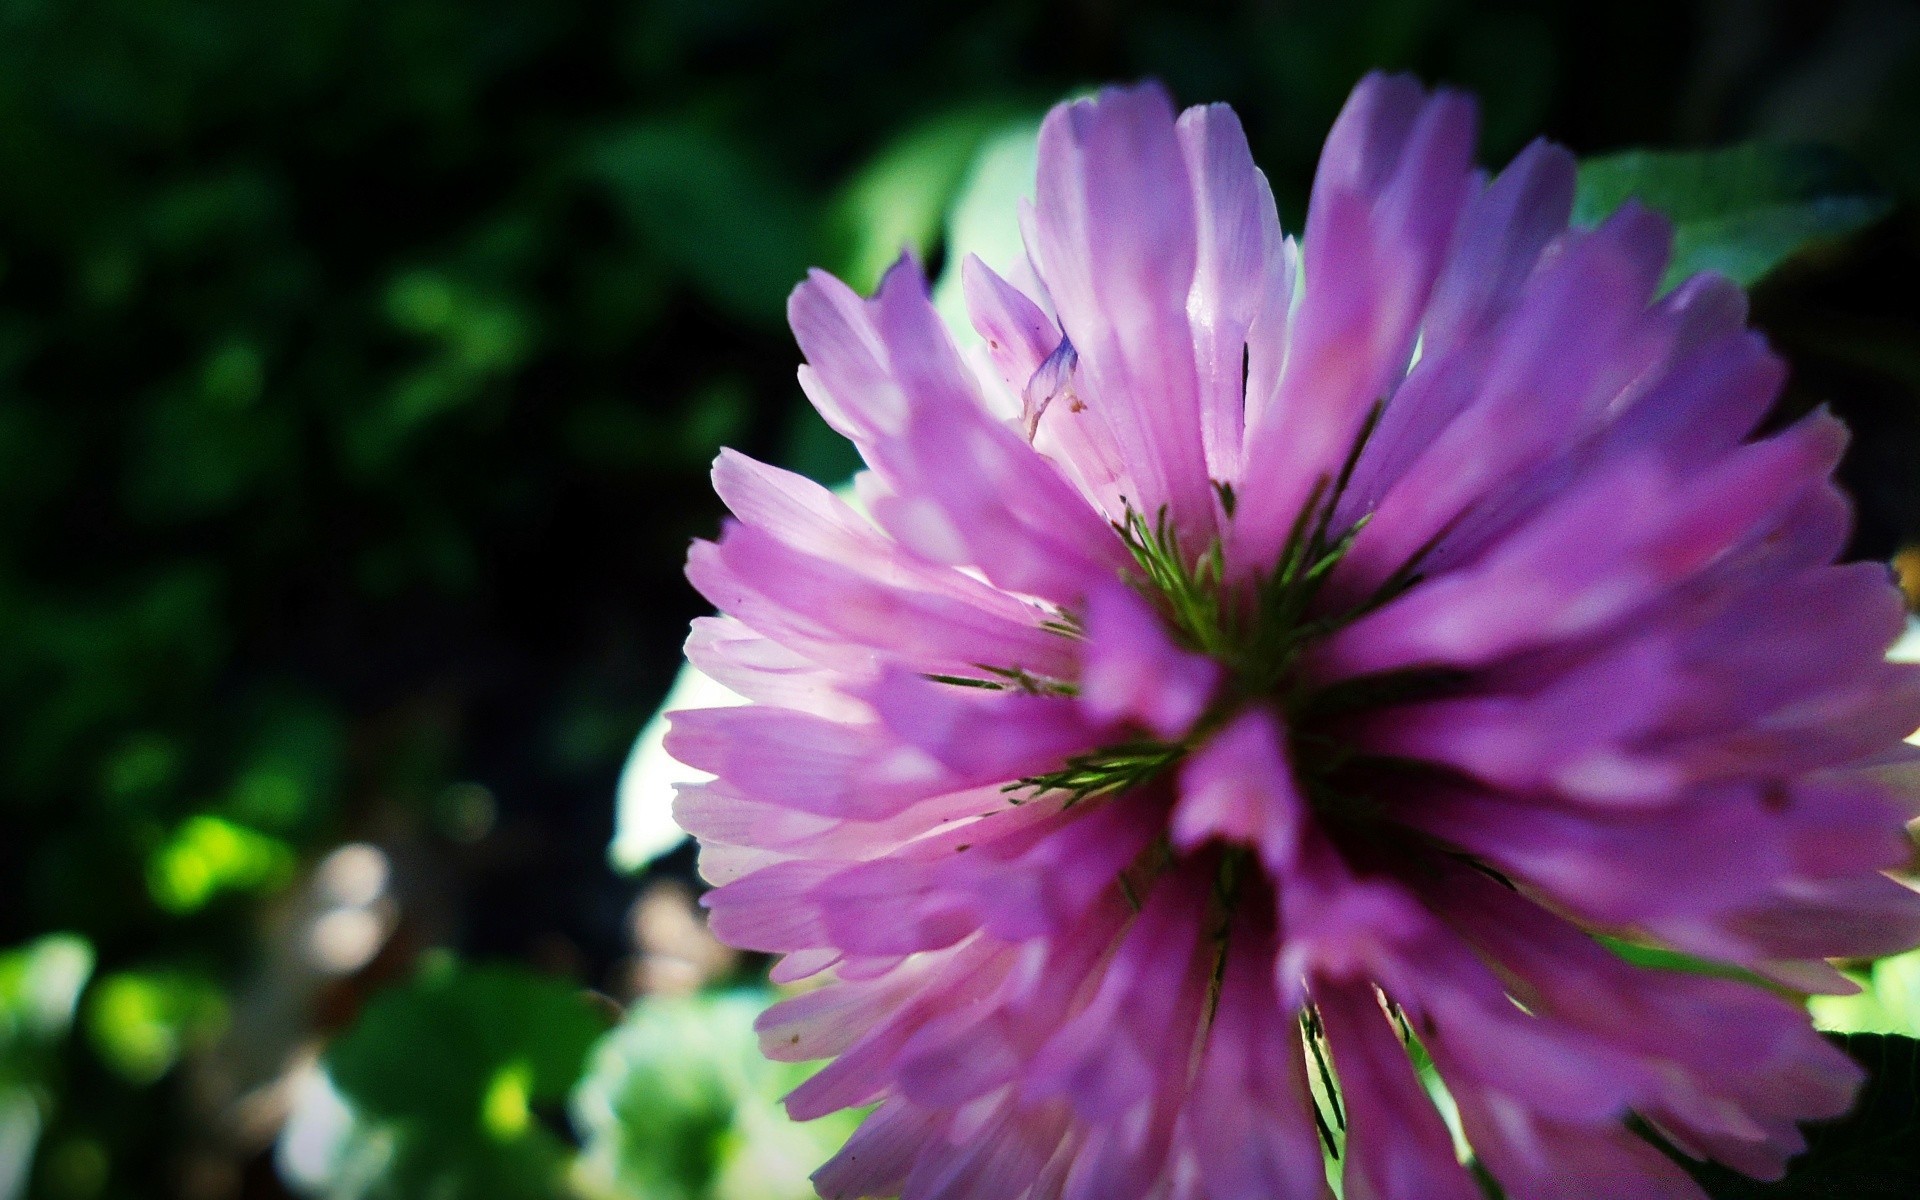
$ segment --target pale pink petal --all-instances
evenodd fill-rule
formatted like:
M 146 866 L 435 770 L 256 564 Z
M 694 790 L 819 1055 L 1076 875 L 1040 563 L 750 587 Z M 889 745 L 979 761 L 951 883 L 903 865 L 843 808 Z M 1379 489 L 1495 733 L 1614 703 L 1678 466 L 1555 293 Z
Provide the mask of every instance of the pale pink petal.
M 1331 132 L 1315 179 L 1302 250 L 1304 289 L 1293 325 L 1284 373 L 1272 398 L 1249 396 L 1244 473 L 1259 486 L 1244 488 L 1232 529 L 1236 557 L 1269 562 L 1317 484 L 1334 476 L 1352 448 L 1372 406 L 1390 396 L 1407 369 L 1426 305 L 1469 191 L 1476 118 L 1471 102 L 1455 92 L 1426 93 L 1409 78 L 1373 75 L 1362 80 Z
M 1130 464 L 1141 494 L 1129 497 L 1136 508 L 1151 515 L 1165 505 L 1178 529 L 1200 542 L 1213 530 L 1215 502 L 1203 446 L 1198 375 L 1186 309 L 1196 270 L 1196 228 L 1192 189 L 1167 96 L 1157 85 L 1148 84 L 1057 107 L 1041 126 L 1034 240 L 1029 247 L 1079 359 L 1078 397 L 1110 428 L 1114 444 Z
M 1090 593 L 1084 620 L 1087 642 L 1080 682 L 1080 705 L 1094 721 L 1108 724 L 1133 719 L 1164 739 L 1182 736 L 1206 709 L 1221 678 L 1221 668 L 1214 661 L 1176 646 L 1155 612 L 1131 587 L 1112 581 Z

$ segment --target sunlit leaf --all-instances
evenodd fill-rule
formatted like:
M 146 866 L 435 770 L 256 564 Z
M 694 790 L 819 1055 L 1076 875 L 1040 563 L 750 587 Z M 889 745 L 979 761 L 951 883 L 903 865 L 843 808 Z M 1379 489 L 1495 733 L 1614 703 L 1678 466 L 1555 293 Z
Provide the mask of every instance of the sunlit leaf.
M 56 1055 L 71 1026 L 82 993 L 94 968 L 94 953 L 88 941 L 72 935 L 54 934 L 0 953 L 0 1200 L 13 1200 L 24 1195 L 44 1126 L 56 1105 L 58 1092 Z
M 685 662 L 658 710 L 642 729 L 623 768 L 616 795 L 616 831 L 609 853 L 616 868 L 636 872 L 683 842 L 687 835 L 673 820 L 672 809 L 678 785 L 705 781 L 711 774 L 680 764 L 665 748 L 669 712 L 678 709 L 744 704 L 744 699 Z
M 1675 224 L 1675 252 L 1665 283 L 1669 286 L 1703 269 L 1721 272 L 1744 286 L 1753 284 L 1804 249 L 1853 234 L 1888 213 L 1891 201 L 1843 154 L 1822 146 L 1750 143 L 1706 151 L 1632 151 L 1588 160 L 1581 165 L 1574 217 L 1576 225 L 1593 226 L 1631 197 L 1665 214 Z
M 329 1196 L 410 1197 L 430 1194 L 452 1200 L 542 1200 L 558 1193 L 570 1156 L 565 1142 L 548 1123 L 578 1078 L 590 1048 L 606 1027 L 600 1015 L 575 988 L 517 967 L 466 967 L 444 958 L 429 962 L 410 983 L 377 995 L 355 1025 L 330 1047 L 324 1059 L 327 1073 L 359 1126 L 352 1146 L 361 1170 L 377 1159 L 372 1177 L 330 1181 Z
M 935 306 L 963 345 L 978 340 L 965 311 L 959 266 L 968 256 L 976 256 L 997 271 L 1006 272 L 1024 252 L 1018 220 L 1020 204 L 1034 195 L 1037 164 L 1038 118 L 1011 121 L 982 143 L 949 210 L 946 234 L 946 267 L 934 290 Z
M 809 1067 L 772 1063 L 762 1057 L 751 1024 L 773 997 L 760 993 L 734 993 L 717 996 L 648 999 L 636 1004 L 625 1021 L 594 1053 L 591 1069 L 575 1093 L 571 1109 L 585 1140 L 578 1181 L 597 1200 L 803 1200 L 814 1195 L 807 1176 L 844 1143 L 859 1119 L 844 1113 L 801 1125 L 788 1119 L 777 1100 L 809 1074 Z
M 96 1051 L 109 1067 L 126 1079 L 139 1085 L 154 1082 L 169 1072 L 188 1048 L 216 1037 L 226 1024 L 228 1012 L 225 996 L 211 980 L 182 970 L 120 972 L 103 978 L 92 990 L 87 1001 L 87 1028 Z
M 1847 1032 L 1875 1032 L 1920 1037 L 1920 949 L 1876 961 L 1858 978 L 1863 990 L 1851 996 L 1814 996 L 1809 1002 L 1809 1008 L 1817 1025 L 1824 1029 Z
M 292 876 L 294 856 L 289 846 L 279 839 L 217 816 L 203 814 L 188 818 L 154 854 L 148 865 L 148 885 L 155 902 L 170 912 L 182 914 L 199 910 L 221 893 L 261 891 L 284 885 Z
M 925 258 L 941 237 L 954 195 L 971 172 L 982 143 L 1005 126 L 1009 115 L 1004 106 L 992 105 L 945 113 L 913 127 L 885 147 L 850 181 L 837 201 L 830 217 L 839 246 L 839 275 L 861 293 L 872 291 L 886 268 L 907 248 Z
M 12 1054 L 32 1044 L 43 1044 L 64 1037 L 71 1025 L 80 995 L 92 972 L 94 961 L 93 949 L 85 939 L 67 934 L 52 934 L 18 948 L 0 952 L 0 1064 L 6 1063 Z

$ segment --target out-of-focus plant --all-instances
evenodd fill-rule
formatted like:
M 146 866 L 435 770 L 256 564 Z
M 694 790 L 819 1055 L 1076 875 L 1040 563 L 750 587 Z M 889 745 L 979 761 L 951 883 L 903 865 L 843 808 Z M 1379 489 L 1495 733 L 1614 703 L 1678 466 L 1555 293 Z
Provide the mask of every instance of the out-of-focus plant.
M 93 949 L 82 939 L 68 935 L 48 935 L 20 948 L 0 952 L 0 1200 L 13 1200 L 24 1195 L 42 1130 L 58 1101 L 60 1089 L 59 1051 L 73 1022 L 80 995 L 93 969 Z
M 1811 246 L 1834 243 L 1887 215 L 1892 199 L 1847 156 L 1818 145 L 1772 145 L 1752 143 L 1698 153 L 1632 151 L 1586 161 L 1581 167 L 1574 221 L 1592 226 L 1632 197 L 1670 217 L 1675 227 L 1674 255 L 1664 283 L 1669 287 L 1699 271 L 1717 271 L 1748 287 Z
M 466 967 L 441 957 L 405 986 L 382 994 L 325 1055 L 324 1068 L 304 1085 L 279 1152 L 287 1178 L 304 1192 L 328 1200 L 405 1200 L 428 1195 L 457 1200 L 546 1200 L 566 1194 L 589 1200 L 799 1200 L 812 1194 L 807 1175 L 858 1123 L 851 1114 L 805 1125 L 790 1122 L 777 1101 L 807 1076 L 807 1068 L 767 1062 L 759 1052 L 752 1021 L 772 998 L 759 990 L 642 998 L 613 1030 L 574 988 L 513 967 Z
M 399 1200 L 428 1195 L 454 1200 L 543 1200 L 561 1193 L 571 1155 L 558 1109 L 579 1077 L 590 1049 L 607 1023 L 573 988 L 516 968 L 466 967 L 442 957 L 428 963 L 410 983 L 378 996 L 351 1030 L 335 1041 L 324 1058 L 326 1075 L 338 1097 L 334 1127 L 318 1146 L 304 1146 L 307 1187 L 333 1200 Z
M 583 1192 L 594 1200 L 804 1200 L 814 1194 L 807 1175 L 851 1134 L 859 1118 L 845 1113 L 802 1125 L 789 1120 L 777 1099 L 808 1076 L 807 1068 L 769 1062 L 760 1054 L 752 1022 L 774 997 L 759 991 L 645 999 L 635 1004 L 624 1023 L 598 1046 L 571 1103 L 585 1145 L 575 1174 Z

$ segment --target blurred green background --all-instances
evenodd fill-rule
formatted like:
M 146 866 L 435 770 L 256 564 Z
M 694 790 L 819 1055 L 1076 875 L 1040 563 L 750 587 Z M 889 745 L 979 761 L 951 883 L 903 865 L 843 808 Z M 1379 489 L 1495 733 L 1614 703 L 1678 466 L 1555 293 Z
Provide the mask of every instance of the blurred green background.
M 782 302 L 810 263 L 867 285 L 904 243 L 940 264 L 946 216 L 981 146 L 1077 88 L 1154 74 L 1184 102 L 1233 102 L 1295 228 L 1321 137 L 1355 79 L 1372 66 L 1407 68 L 1480 94 L 1490 163 L 1544 132 L 1586 154 L 1770 139 L 1836 146 L 1893 205 L 1860 234 L 1801 253 L 1759 287 L 1755 317 L 1795 362 L 1789 410 L 1831 402 L 1857 430 L 1843 475 L 1862 506 L 1856 553 L 1890 559 L 1920 535 L 1920 9 L 1894 0 L 1718 0 L 1570 5 L 1512 2 L 861 3 L 788 0 L 67 0 L 0 0 L 0 1197 L 609 1197 L 783 1200 L 849 1128 L 788 1126 L 771 1101 L 793 1078 L 758 1060 L 748 1028 L 764 974 L 704 938 L 685 852 L 632 879 L 607 866 L 615 779 L 629 743 L 674 676 L 686 621 L 701 610 L 679 573 L 686 543 L 719 520 L 704 470 L 722 443 L 837 481 L 852 460 L 800 403 Z

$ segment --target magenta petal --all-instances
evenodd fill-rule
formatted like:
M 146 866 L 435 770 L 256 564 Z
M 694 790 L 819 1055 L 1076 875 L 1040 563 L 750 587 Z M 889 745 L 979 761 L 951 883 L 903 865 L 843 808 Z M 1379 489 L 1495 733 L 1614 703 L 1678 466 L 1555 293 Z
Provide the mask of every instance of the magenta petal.
M 1034 242 L 1028 245 L 1057 307 L 1061 326 L 1080 356 L 1081 398 L 1110 428 L 1114 444 L 1131 465 L 1141 493 L 1129 498 L 1138 510 L 1152 514 L 1166 505 L 1177 527 L 1197 543 L 1213 530 L 1215 505 L 1203 443 L 1199 384 L 1186 306 L 1196 270 L 1196 229 L 1192 190 L 1168 98 L 1157 85 L 1105 90 L 1094 100 L 1062 105 L 1051 112 L 1041 128 Z
M 1286 733 L 1279 721 L 1267 709 L 1248 709 L 1187 759 L 1180 774 L 1180 799 L 1173 813 L 1170 835 L 1175 846 L 1188 851 L 1215 837 L 1254 847 L 1270 872 L 1283 873 L 1293 866 L 1298 849 L 1301 823 L 1307 819 L 1305 800 L 1299 793 L 1286 752 Z
M 1087 720 L 1084 709 L 1067 696 L 991 691 L 942 683 L 893 671 L 864 694 L 884 715 L 892 733 L 904 743 L 944 766 L 954 782 L 970 786 L 1042 774 L 1068 756 L 1099 746 L 1111 729 Z
M 869 300 L 816 272 L 790 298 L 803 391 L 867 461 L 848 503 L 810 482 L 727 451 L 713 480 L 735 517 L 689 552 L 688 577 L 724 614 L 695 622 L 688 657 L 746 704 L 674 714 L 666 750 L 711 780 L 680 787 L 675 815 L 698 839 L 713 931 L 732 944 L 784 955 L 772 978 L 816 981 L 761 1020 L 762 1049 L 777 1059 L 827 1059 L 786 1101 L 799 1120 L 870 1103 L 878 1109 L 815 1179 L 822 1196 L 945 1200 L 1327 1200 L 1311 1054 L 1329 1049 L 1348 1131 L 1344 1193 L 1352 1200 L 1471 1200 L 1479 1194 L 1401 1042 L 1419 1038 L 1448 1087 L 1476 1157 L 1513 1196 L 1699 1198 L 1689 1178 L 1626 1126 L 1631 1112 L 1683 1152 L 1772 1178 L 1805 1143 L 1798 1124 L 1843 1113 L 1862 1077 L 1784 992 L 1853 989 L 1830 959 L 1888 954 L 1920 942 L 1920 894 L 1888 874 L 1910 862 L 1920 667 L 1884 661 L 1905 609 L 1878 564 L 1841 564 L 1852 512 L 1832 477 L 1845 434 L 1823 413 L 1776 432 L 1764 426 L 1784 376 L 1734 284 L 1707 274 L 1657 296 L 1672 245 L 1667 221 L 1631 202 L 1593 229 L 1567 229 L 1574 165 L 1564 149 L 1537 142 L 1490 182 L 1472 169 L 1473 107 L 1463 96 L 1376 74 L 1357 87 L 1324 149 L 1300 246 L 1282 237 L 1271 195 L 1230 109 L 1174 109 L 1151 83 L 1056 107 L 1042 126 L 1035 200 L 1017 213 L 1028 253 L 1002 277 L 973 260 L 959 268 L 980 345 L 963 352 L 936 315 L 919 264 L 903 256 Z M 1713 960 L 1728 977 L 1633 967 L 1601 935 Z
M 1194 190 L 1197 262 L 1186 311 L 1193 328 L 1201 392 L 1202 429 L 1211 478 L 1225 480 L 1238 479 L 1243 435 L 1243 376 L 1250 331 L 1264 306 L 1285 306 L 1292 286 L 1292 271 L 1268 182 L 1255 166 L 1240 123 L 1229 107 L 1218 104 L 1186 110 L 1175 125 Z
M 1427 353 L 1441 355 L 1508 312 L 1550 241 L 1565 231 L 1573 204 L 1576 167 L 1574 156 L 1564 148 L 1539 139 L 1526 147 L 1496 178 L 1469 201 L 1461 217 L 1457 239 L 1435 289 L 1423 330 Z
M 1301 1200 L 1324 1200 L 1331 1195 L 1318 1136 L 1310 1112 L 1311 1098 L 1295 1014 L 1284 1009 L 1274 992 L 1261 953 L 1269 935 L 1245 921 L 1228 935 L 1230 943 L 1249 952 L 1229 955 L 1214 1018 L 1180 1134 L 1205 1185 L 1205 1196 L 1227 1198 L 1297 1197 Z
M 1305 289 L 1294 323 L 1284 375 L 1270 404 L 1258 407 L 1250 396 L 1244 471 L 1260 485 L 1245 489 L 1233 528 L 1238 556 L 1270 562 L 1317 481 L 1335 474 L 1374 403 L 1391 394 L 1405 372 L 1425 306 L 1468 193 L 1476 117 L 1472 103 L 1458 93 L 1442 92 L 1429 98 L 1410 78 L 1375 75 L 1363 79 L 1330 134 L 1315 181 L 1302 253 Z
M 876 328 L 887 349 L 893 374 L 911 401 L 902 436 L 881 440 L 866 454 L 891 485 L 891 495 L 875 503 L 875 517 L 897 538 L 937 562 L 979 568 L 998 586 L 1065 604 L 1076 603 L 1093 580 L 1109 577 L 1125 560 L 1124 550 L 1106 523 L 1086 508 L 1070 484 L 1016 435 L 988 414 L 950 337 L 933 308 L 917 266 L 905 258 L 884 279 L 874 306 Z
M 789 296 L 788 318 L 807 361 L 802 376 L 811 375 L 814 385 L 807 389 L 828 424 L 863 448 L 903 425 L 908 401 L 891 373 L 887 351 L 873 326 L 867 303 L 841 281 L 817 269 Z
M 1136 720 L 1161 737 L 1171 739 L 1181 737 L 1206 708 L 1221 677 L 1221 667 L 1210 659 L 1190 653 L 1173 644 L 1157 615 L 1136 592 L 1122 584 L 1108 582 L 1090 595 L 1084 622 L 1088 641 L 1080 683 L 1080 706 L 1098 723 Z
M 1184 1069 L 1190 1047 L 1164 1040 L 1166 1029 L 1183 1027 L 1173 1022 L 1183 995 L 1201 975 L 1195 969 L 1208 882 L 1194 872 L 1181 872 L 1162 882 L 1146 900 L 1140 917 L 1122 939 L 1096 993 L 1078 1019 L 1059 1030 L 1034 1059 L 1026 1076 L 1025 1093 L 1029 1098 L 1065 1097 L 1078 1112 L 1097 1123 L 1111 1122 L 1154 1101 L 1162 1076 Z
M 867 1197 L 899 1193 L 916 1158 L 936 1137 L 937 1116 L 897 1098 L 880 1105 L 862 1123 L 838 1154 L 811 1176 L 822 1200 L 858 1200 Z
M 1700 571 L 1719 555 L 1764 532 L 1786 499 L 1813 487 L 1831 471 L 1845 442 L 1837 424 L 1817 414 L 1792 429 L 1736 451 L 1696 478 L 1682 482 L 1644 459 L 1628 459 L 1551 506 L 1473 566 L 1435 579 L 1333 636 L 1322 651 L 1327 669 L 1340 674 L 1359 674 L 1422 664 L 1480 667 L 1521 649 L 1600 630 Z
M 973 327 L 984 341 L 990 357 L 1010 391 L 1019 395 L 1040 365 L 1060 344 L 1062 335 L 1053 320 L 1032 299 L 997 274 L 977 256 L 969 255 L 961 264 L 964 293 Z
M 1074 662 L 1071 647 L 1039 626 L 1036 607 L 1000 593 L 979 594 L 968 577 L 952 572 L 932 576 L 913 562 L 895 562 L 886 570 L 878 563 L 827 559 L 804 553 L 752 527 L 730 523 L 720 543 L 696 543 L 689 554 L 688 576 L 702 594 L 751 628 L 828 667 L 857 679 L 870 670 L 876 651 L 928 673 L 960 673 L 983 661 L 1051 676 L 1071 675 Z M 762 590 L 775 580 L 785 584 L 775 594 Z
M 1376 586 L 1441 534 L 1472 504 L 1500 491 L 1594 425 L 1596 417 L 1666 351 L 1673 332 L 1646 311 L 1669 252 L 1671 231 L 1663 219 L 1630 204 L 1595 231 L 1564 236 L 1521 291 L 1510 319 L 1451 354 L 1423 361 L 1417 374 L 1430 375 L 1433 387 L 1466 387 L 1471 395 L 1442 402 L 1438 411 L 1458 411 L 1438 432 L 1416 441 L 1420 453 L 1380 496 L 1371 522 L 1361 533 L 1341 571 L 1355 590 Z
M 1678 1166 L 1645 1139 L 1620 1125 L 1587 1126 L 1544 1120 L 1500 1094 L 1465 1088 L 1453 1092 L 1464 1130 L 1481 1161 L 1509 1195 L 1535 1197 L 1541 1200 L 1607 1200 L 1629 1194 L 1640 1200 L 1706 1200 L 1707 1194 Z

